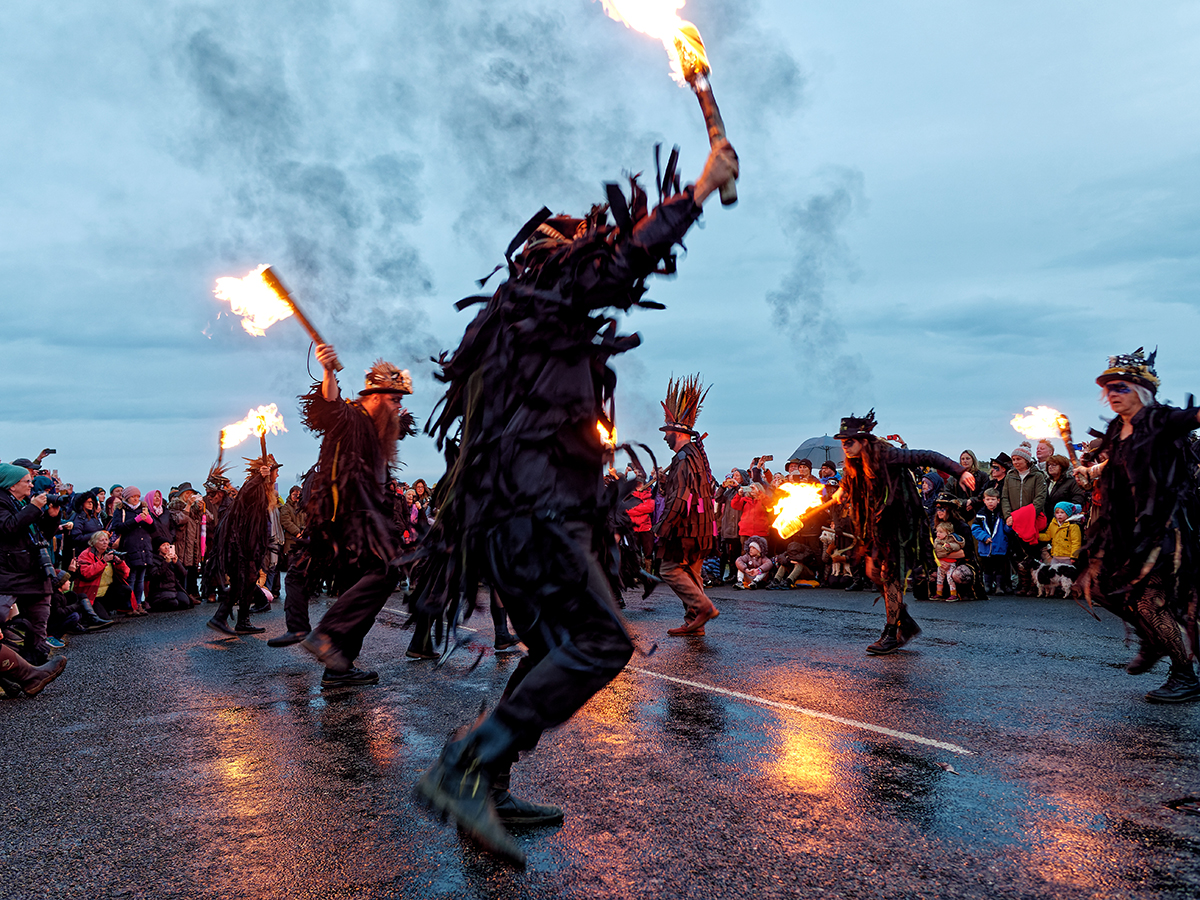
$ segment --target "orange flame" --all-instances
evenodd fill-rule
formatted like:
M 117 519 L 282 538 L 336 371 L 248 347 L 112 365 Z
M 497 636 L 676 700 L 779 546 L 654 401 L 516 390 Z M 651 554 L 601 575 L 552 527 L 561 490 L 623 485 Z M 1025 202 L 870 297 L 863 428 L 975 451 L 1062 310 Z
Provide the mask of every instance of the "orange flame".
M 803 523 L 803 514 L 822 503 L 821 494 L 822 486 L 818 484 L 799 484 L 784 482 L 777 486 L 777 490 L 784 494 L 777 499 L 771 511 L 777 514 L 772 526 L 782 537 L 787 538 L 799 531 Z
M 233 314 L 242 316 L 242 326 L 252 336 L 264 336 L 266 328 L 281 320 L 292 316 L 294 312 L 292 306 L 282 299 L 262 278 L 262 274 L 269 266 L 264 264 L 242 278 L 226 277 L 217 278 L 213 294 L 219 299 L 230 303 Z
M 607 449 L 611 449 L 615 448 L 617 442 L 615 425 L 610 429 L 605 426 L 603 421 L 597 420 L 597 429 L 602 445 Z
M 1016 415 L 1012 418 L 1011 423 L 1015 430 L 1032 440 L 1049 440 L 1056 437 L 1062 437 L 1065 430 L 1069 428 L 1069 419 L 1057 410 L 1046 406 L 1026 407 L 1026 415 Z
M 222 431 L 221 445 L 222 449 L 229 449 L 241 443 L 251 435 L 276 434 L 281 431 L 288 431 L 275 403 L 249 411 L 243 420 L 226 426 Z
M 672 77 L 681 85 L 699 76 L 708 76 L 710 68 L 704 44 L 695 26 L 679 17 L 678 12 L 685 4 L 686 0 L 600 0 L 608 16 L 632 29 L 662 40 L 671 63 Z

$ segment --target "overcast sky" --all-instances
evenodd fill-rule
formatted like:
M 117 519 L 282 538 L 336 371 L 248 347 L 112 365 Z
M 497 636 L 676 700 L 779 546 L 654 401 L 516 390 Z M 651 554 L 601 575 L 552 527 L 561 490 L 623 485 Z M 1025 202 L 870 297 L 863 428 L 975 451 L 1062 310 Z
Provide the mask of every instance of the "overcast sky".
M 278 403 L 290 432 L 270 440 L 288 482 L 315 461 L 316 443 L 298 424 L 295 396 L 307 389 L 306 336 L 293 320 L 251 339 L 211 296 L 214 279 L 273 263 L 342 356 L 347 394 L 377 355 L 414 370 L 413 410 L 422 421 L 439 395 L 428 356 L 456 346 L 470 315 L 452 309 L 499 260 L 514 231 L 542 205 L 577 213 L 603 198 L 602 182 L 653 168 L 653 143 L 681 144 L 684 179 L 695 177 L 708 148 L 696 100 L 670 80 L 662 46 L 608 19 L 595 0 L 378 0 L 174 3 L 9 0 L 0 7 L 0 379 L 0 459 L 58 449 L 52 463 L 79 487 L 116 482 L 150 488 L 204 479 L 221 428 L 261 403 Z M 1028 404 L 1062 408 L 1081 434 L 1104 414 L 1093 380 L 1110 354 L 1158 346 L 1164 397 L 1180 404 L 1200 383 L 1197 279 L 1200 268 L 1200 3 L 688 0 L 685 10 L 709 43 L 714 89 L 743 168 L 736 208 L 710 204 L 674 279 L 655 281 L 649 294 L 668 310 L 635 312 L 624 321 L 645 343 L 619 362 L 618 425 L 622 439 L 658 440 L 656 407 L 669 375 L 699 371 L 713 387 L 700 419 L 714 467 L 723 471 L 762 452 L 784 458 L 805 438 L 836 430 L 839 416 L 876 407 L 881 430 L 954 456 L 967 446 L 988 457 L 1019 442 L 1008 421 Z M 443 464 L 424 435 L 401 445 L 409 477 L 438 478 Z

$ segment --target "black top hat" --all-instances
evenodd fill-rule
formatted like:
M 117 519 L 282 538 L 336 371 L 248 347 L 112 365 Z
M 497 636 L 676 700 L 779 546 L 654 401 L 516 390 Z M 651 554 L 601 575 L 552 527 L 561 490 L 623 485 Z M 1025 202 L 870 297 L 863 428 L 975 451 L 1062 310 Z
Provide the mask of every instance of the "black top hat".
M 857 439 L 872 436 L 872 432 L 877 424 L 873 407 L 865 416 L 860 418 L 852 415 L 841 419 L 841 426 L 839 432 L 833 436 L 838 440 Z
M 989 465 L 1000 465 L 1007 469 L 1011 469 L 1013 467 L 1012 458 L 1006 453 L 1002 452 L 992 459 L 991 458 Z
M 1110 357 L 1108 367 L 1096 380 L 1097 384 L 1103 386 L 1112 381 L 1124 381 L 1145 387 L 1156 393 L 1161 382 L 1154 367 L 1158 349 L 1146 356 L 1144 348 L 1140 347 L 1131 354 L 1124 354 Z

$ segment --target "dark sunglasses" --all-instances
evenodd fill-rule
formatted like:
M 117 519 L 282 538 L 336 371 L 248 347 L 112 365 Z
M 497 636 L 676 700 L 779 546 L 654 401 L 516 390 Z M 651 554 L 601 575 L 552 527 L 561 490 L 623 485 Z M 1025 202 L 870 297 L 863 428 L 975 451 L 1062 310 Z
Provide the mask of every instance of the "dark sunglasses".
M 1133 392 L 1133 387 L 1127 383 L 1119 382 L 1114 382 L 1105 386 L 1105 391 L 1108 393 L 1121 394 L 1127 394 Z

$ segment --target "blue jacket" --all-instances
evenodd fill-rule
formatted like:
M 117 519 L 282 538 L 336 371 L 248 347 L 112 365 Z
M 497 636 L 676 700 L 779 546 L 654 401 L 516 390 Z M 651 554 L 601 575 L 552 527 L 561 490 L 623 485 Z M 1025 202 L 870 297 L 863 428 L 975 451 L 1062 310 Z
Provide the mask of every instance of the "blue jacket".
M 999 507 L 993 513 L 985 509 L 978 514 L 972 526 L 971 530 L 976 540 L 980 557 L 995 556 L 1002 556 L 1007 553 L 1008 545 L 1008 529 L 1005 523 Z M 990 539 L 990 544 L 984 543 Z

